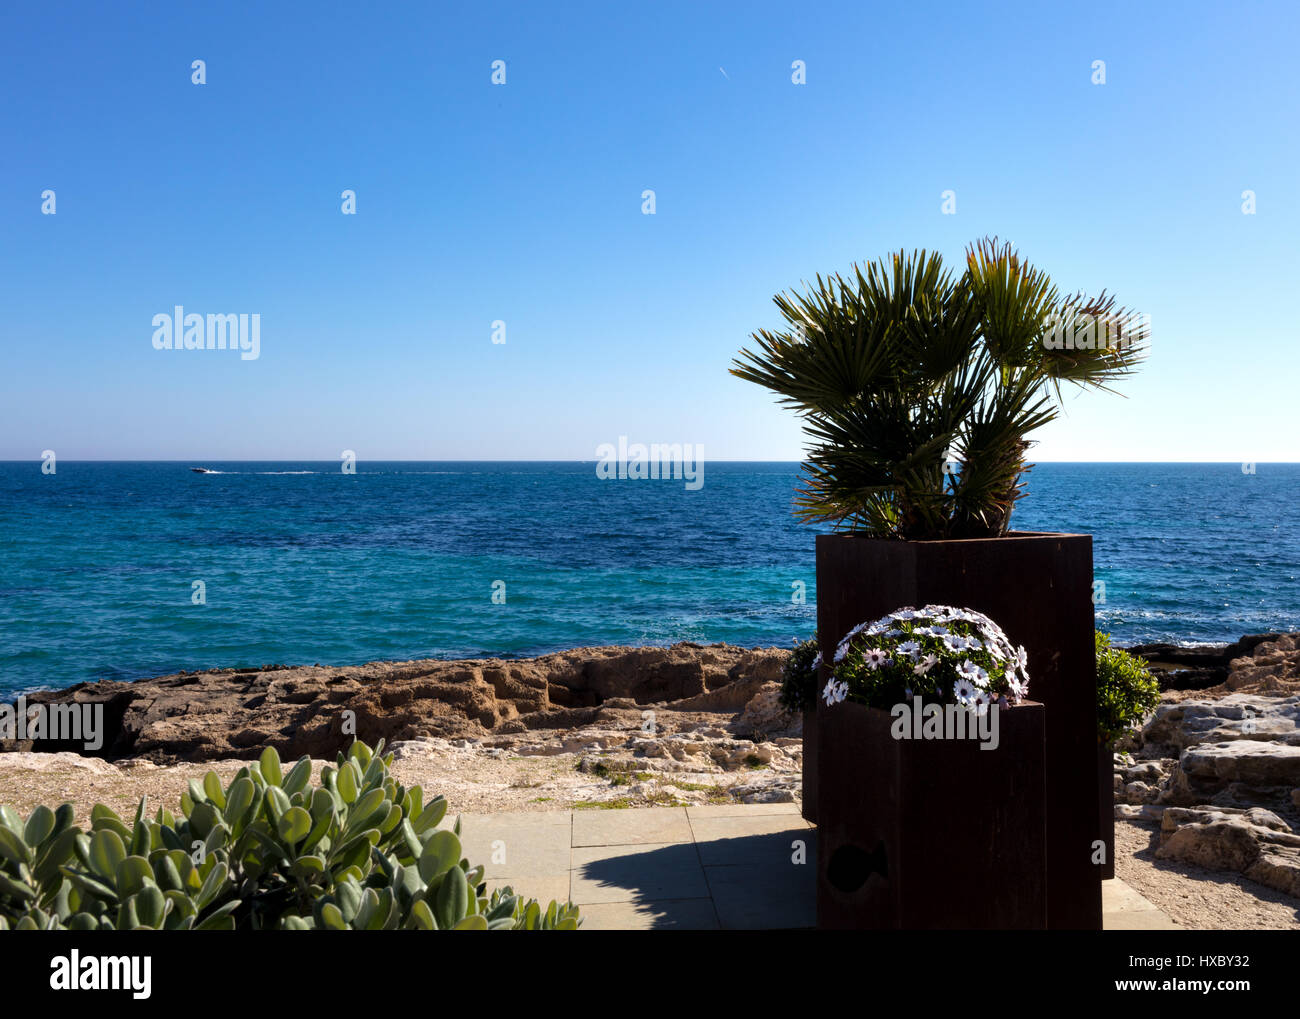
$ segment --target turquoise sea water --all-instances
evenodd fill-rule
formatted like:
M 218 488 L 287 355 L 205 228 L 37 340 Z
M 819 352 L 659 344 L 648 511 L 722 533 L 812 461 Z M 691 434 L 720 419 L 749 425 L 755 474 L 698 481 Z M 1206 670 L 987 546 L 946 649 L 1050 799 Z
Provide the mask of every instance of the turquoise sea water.
M 600 480 L 592 463 L 362 463 L 348 476 L 334 463 L 202 463 L 221 473 L 193 474 L 188 463 L 60 462 L 53 476 L 31 462 L 0 464 L 0 693 L 100 679 L 132 679 L 184 669 L 288 663 L 352 664 L 377 659 L 527 655 L 583 645 L 727 641 L 744 645 L 785 645 L 812 632 L 815 618 L 814 532 L 789 514 L 799 468 L 790 463 L 707 463 L 702 488 L 688 492 L 682 481 Z M 1050 464 L 1035 467 L 1014 520 L 1018 529 L 1090 532 L 1095 536 L 1096 576 L 1107 584 L 1097 623 L 1124 644 L 1160 640 L 1188 643 L 1229 640 L 1248 632 L 1300 629 L 1300 465 L 1259 465 L 1251 476 L 1238 465 Z M 207 604 L 193 604 L 194 581 L 203 581 Z M 504 581 L 505 605 L 492 602 L 495 581 Z M 792 601 L 796 581 L 806 585 L 806 603 Z

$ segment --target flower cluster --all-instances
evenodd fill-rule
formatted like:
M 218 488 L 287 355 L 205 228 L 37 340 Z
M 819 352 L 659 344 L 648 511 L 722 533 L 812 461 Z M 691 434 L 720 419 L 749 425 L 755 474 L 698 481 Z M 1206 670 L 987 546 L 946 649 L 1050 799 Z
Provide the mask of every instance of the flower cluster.
M 1019 703 L 1028 695 L 1027 656 L 1024 647 L 1014 647 L 998 625 L 980 612 L 940 605 L 928 605 L 920 609 L 905 607 L 874 621 L 858 625 L 843 638 L 834 654 L 832 675 L 821 695 L 829 706 L 847 699 L 885 709 L 915 697 L 942 703 L 957 703 L 983 715 L 992 702 Z

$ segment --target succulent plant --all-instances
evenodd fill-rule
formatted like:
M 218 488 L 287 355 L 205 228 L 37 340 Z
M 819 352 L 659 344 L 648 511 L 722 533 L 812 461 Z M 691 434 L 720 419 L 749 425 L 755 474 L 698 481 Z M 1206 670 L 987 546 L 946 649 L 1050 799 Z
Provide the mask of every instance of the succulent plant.
M 485 895 L 484 871 L 462 858 L 459 818 L 450 829 L 440 827 L 448 808 L 444 796 L 425 802 L 420 786 L 405 788 L 390 775 L 392 756 L 357 741 L 312 786 L 310 758 L 303 756 L 286 773 L 273 747 L 223 785 L 214 771 L 189 783 L 180 800 L 180 816 L 162 807 L 150 819 L 142 798 L 130 827 L 106 805 L 93 807 L 89 833 L 76 826 L 71 803 L 54 810 L 39 805 L 24 822 L 13 809 L 0 805 L 0 929 L 354 929 L 578 929 L 578 907 L 523 899 L 507 887 Z

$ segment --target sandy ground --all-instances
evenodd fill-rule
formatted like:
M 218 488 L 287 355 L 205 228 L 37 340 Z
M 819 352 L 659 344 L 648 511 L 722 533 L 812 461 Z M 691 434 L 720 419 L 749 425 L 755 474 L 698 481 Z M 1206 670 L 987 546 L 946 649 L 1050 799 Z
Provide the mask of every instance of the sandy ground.
M 737 801 L 729 791 L 765 786 L 798 789 L 799 773 L 770 769 L 654 771 L 660 761 L 629 761 L 621 754 L 552 753 L 528 756 L 476 749 L 427 750 L 419 746 L 406 757 L 400 744 L 392 772 L 402 784 L 423 786 L 426 802 L 432 795 L 446 795 L 451 813 L 592 809 Z M 235 760 L 161 766 L 130 760 L 114 764 L 70 754 L 0 753 L 0 800 L 25 816 L 38 804 L 75 803 L 78 818 L 87 819 L 92 805 L 102 802 L 122 815 L 133 814 L 141 795 L 148 797 L 150 815 L 161 805 L 176 811 L 188 778 L 200 779 L 211 769 L 226 783 L 247 761 Z M 609 762 L 605 775 L 578 769 L 582 760 Z M 318 780 L 323 761 L 313 761 L 313 777 Z
M 1190 929 L 1300 929 L 1300 901 L 1251 881 L 1236 873 L 1210 870 L 1178 861 L 1158 860 L 1154 852 L 1159 843 L 1159 827 L 1156 823 L 1116 820 L 1116 875 L 1127 882 L 1181 926 Z
M 75 803 L 78 819 L 87 820 L 91 806 L 102 802 L 122 815 L 133 814 L 140 796 L 147 796 L 150 815 L 161 805 L 177 810 L 180 794 L 189 778 L 201 779 L 209 770 L 216 772 L 226 784 L 247 761 L 232 760 L 161 767 L 142 762 L 125 762 L 116 766 L 94 759 L 83 759 L 67 754 L 44 755 L 16 754 L 0 756 L 0 802 L 9 805 L 25 817 L 36 804 Z M 573 758 L 540 757 L 492 760 L 465 753 L 456 762 L 455 771 L 444 770 L 434 759 L 395 760 L 393 773 L 404 785 L 423 785 L 427 798 L 440 794 L 447 797 L 452 811 L 471 813 L 568 808 L 601 797 L 611 787 L 608 781 L 578 772 Z M 317 780 L 324 761 L 314 761 L 313 775 Z

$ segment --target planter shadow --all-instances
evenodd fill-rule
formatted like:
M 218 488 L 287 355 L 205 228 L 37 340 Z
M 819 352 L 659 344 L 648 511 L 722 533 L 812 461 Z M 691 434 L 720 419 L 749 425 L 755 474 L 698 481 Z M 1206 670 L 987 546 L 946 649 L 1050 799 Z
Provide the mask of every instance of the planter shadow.
M 766 826 L 744 818 L 732 818 L 737 833 L 670 844 L 637 844 L 574 849 L 573 895 L 585 917 L 605 928 L 630 928 L 700 930 L 812 929 L 816 919 L 817 832 L 800 824 L 793 813 L 783 820 L 773 815 Z M 724 831 L 726 824 L 711 826 Z

